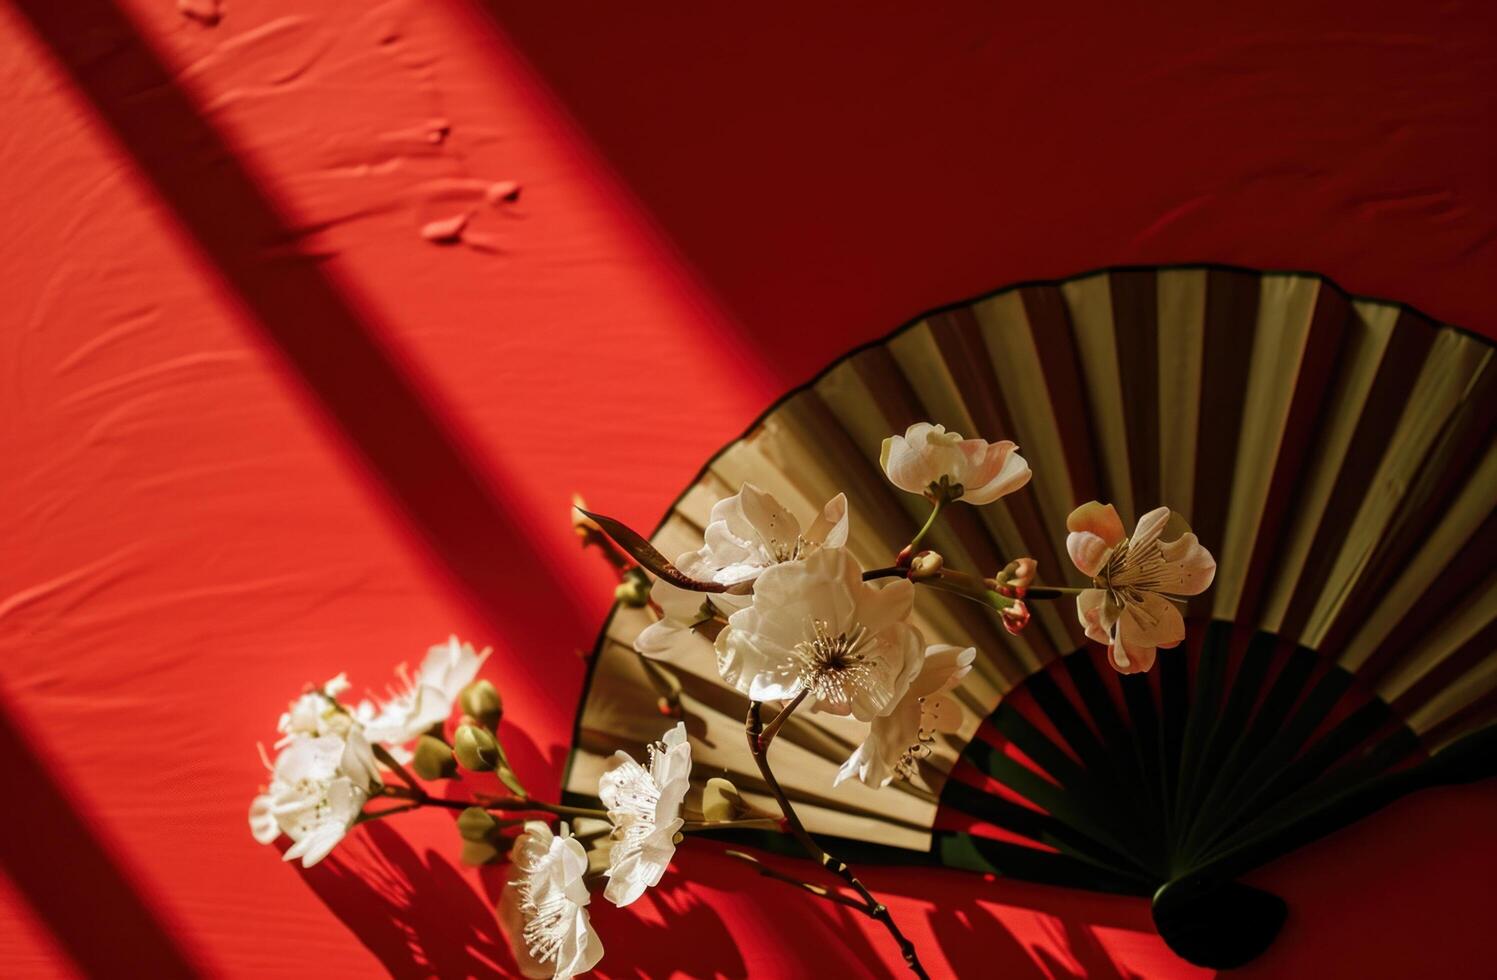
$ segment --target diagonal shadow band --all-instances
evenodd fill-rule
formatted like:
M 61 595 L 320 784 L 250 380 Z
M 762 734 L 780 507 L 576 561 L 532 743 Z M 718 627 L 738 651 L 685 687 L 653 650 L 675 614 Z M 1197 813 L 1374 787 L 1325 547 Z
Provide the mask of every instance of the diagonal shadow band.
M 36 754 L 4 696 L 0 694 L 0 777 L 16 796 L 7 807 L 4 830 L 0 835 L 0 866 L 86 976 L 130 975 L 169 978 L 198 976 L 201 971 L 139 895 L 128 871 L 120 867 L 107 851 L 96 830 L 80 814 L 43 759 Z
M 582 649 L 590 642 L 561 573 L 533 546 L 525 526 L 492 490 L 452 431 L 414 381 L 410 365 L 397 365 L 379 343 L 379 316 L 330 279 L 313 257 L 294 255 L 299 236 L 226 138 L 204 115 L 132 21 L 108 0 L 78 0 L 64 5 L 45 0 L 11 0 L 93 112 L 237 301 L 362 464 L 374 489 L 394 505 L 406 529 L 452 579 L 458 594 L 491 633 L 513 649 Z M 142 935 L 164 964 L 178 963 L 166 933 L 102 848 L 79 849 L 66 835 L 11 833 L 3 854 L 16 880 L 84 966 L 138 953 L 130 935 Z M 64 822 L 83 824 L 18 737 L 0 748 L 0 779 Z M 521 672 L 509 679 L 539 712 L 568 716 L 583 664 L 561 656 L 547 663 L 544 678 Z M 100 903 L 87 930 L 53 918 L 69 900 L 60 879 L 39 870 L 65 868 L 83 880 L 109 883 L 109 902 Z M 110 937 L 127 944 L 114 949 Z

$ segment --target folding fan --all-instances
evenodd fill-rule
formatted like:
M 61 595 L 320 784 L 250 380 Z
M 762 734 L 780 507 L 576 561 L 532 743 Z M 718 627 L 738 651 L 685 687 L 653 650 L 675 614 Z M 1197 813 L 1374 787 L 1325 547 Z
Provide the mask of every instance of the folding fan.
M 886 565 L 926 517 L 926 502 L 889 486 L 877 464 L 881 440 L 918 420 L 938 421 L 965 434 L 1016 440 L 1035 471 L 1031 487 L 985 507 L 952 507 L 927 542 L 956 566 L 991 574 L 1019 554 L 1038 558 L 1042 582 L 1086 585 L 1065 556 L 1065 516 L 1079 501 L 1114 501 L 1126 525 L 1159 503 L 1179 511 L 1219 560 L 1215 584 L 1187 607 L 1188 639 L 1146 674 L 1118 676 L 1082 634 L 1072 601 L 1034 602 L 1031 627 L 1012 637 L 986 609 L 921 589 L 915 619 L 928 640 L 976 646 L 977 666 L 957 692 L 965 715 L 958 733 L 938 739 L 917 778 L 878 790 L 832 779 L 859 739 L 848 720 L 798 713 L 776 743 L 776 770 L 808 826 L 850 859 L 930 863 L 1153 898 L 1160 933 L 1186 959 L 1220 968 L 1244 963 L 1271 942 L 1285 915 L 1284 903 L 1233 878 L 1419 786 L 1491 775 L 1497 754 L 1497 568 L 1496 368 L 1491 344 L 1391 303 L 1354 299 L 1318 276 L 1206 268 L 1117 269 L 1060 282 L 1020 286 L 926 315 L 877 344 L 855 351 L 785 398 L 710 462 L 660 525 L 653 542 L 668 556 L 698 547 L 710 505 L 750 480 L 807 518 L 841 489 L 853 514 L 849 548 L 866 567 Z M 700 772 L 725 771 L 748 796 L 763 788 L 743 747 L 743 699 L 720 682 L 709 642 L 687 634 L 674 667 L 643 663 L 630 644 L 648 621 L 641 611 L 618 607 L 599 642 L 580 712 L 566 790 L 591 798 L 607 756 L 658 737 L 661 670 L 678 686 Z

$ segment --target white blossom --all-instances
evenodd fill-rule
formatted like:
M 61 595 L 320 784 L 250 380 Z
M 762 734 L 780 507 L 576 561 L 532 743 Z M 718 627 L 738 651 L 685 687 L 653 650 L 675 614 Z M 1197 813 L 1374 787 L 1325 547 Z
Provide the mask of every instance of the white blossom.
M 402 761 L 408 761 L 409 753 L 399 749 L 431 728 L 444 722 L 448 718 L 461 691 L 476 678 L 479 669 L 491 651 L 487 648 L 481 652 L 452 635 L 446 643 L 432 646 L 414 675 L 407 675 L 403 664 L 399 671 L 401 684 L 389 699 L 381 703 L 365 699 L 355 710 L 369 740 L 391 747 L 392 753 Z
M 304 867 L 310 867 L 324 858 L 343 838 L 380 782 L 372 750 L 355 723 L 342 735 L 294 735 L 272 764 L 270 786 L 251 803 L 249 818 L 252 834 L 261 844 L 271 844 L 284 832 L 293 842 L 284 855 L 285 861 L 300 858 Z
M 283 737 L 275 744 L 280 748 L 301 736 L 346 735 L 353 720 L 336 702 L 337 695 L 347 690 L 349 685 L 345 674 L 341 673 L 325 683 L 321 689 L 307 691 L 290 704 L 287 711 L 280 716 L 277 727 Z
M 649 657 L 668 657 L 681 632 L 713 617 L 715 610 L 726 616 L 748 606 L 751 585 L 763 571 L 778 564 L 805 559 L 823 548 L 843 548 L 848 537 L 848 510 L 845 495 L 837 494 L 806 528 L 773 495 L 750 483 L 743 483 L 738 493 L 717 502 L 710 513 L 702 547 L 677 558 L 676 566 L 691 579 L 723 585 L 731 591 L 720 593 L 693 592 L 657 579 L 650 595 L 663 612 L 662 619 L 645 628 L 635 642 L 635 649 Z
M 913 585 L 903 578 L 883 585 L 862 582 L 859 564 L 843 549 L 820 549 L 805 560 L 777 565 L 764 571 L 756 581 L 751 606 L 734 613 L 717 639 L 718 668 L 724 680 L 755 701 L 788 700 L 808 691 L 817 709 L 869 721 L 892 710 L 921 668 L 923 644 L 919 631 L 907 622 L 913 603 Z
M 569 978 L 592 969 L 603 956 L 602 944 L 590 923 L 586 907 L 591 900 L 583 878 L 589 865 L 583 845 L 570 835 L 564 823 L 557 834 L 544 822 L 530 821 L 511 849 L 512 872 L 499 902 L 500 917 L 523 975 L 533 978 Z
M 1114 507 L 1093 501 L 1076 508 L 1068 518 L 1067 550 L 1076 568 L 1092 578 L 1094 587 L 1082 591 L 1077 598 L 1078 617 L 1089 638 L 1109 646 L 1109 661 L 1122 674 L 1149 671 L 1160 647 L 1174 647 L 1186 637 L 1183 616 L 1171 598 L 1200 594 L 1213 582 L 1216 565 L 1214 557 L 1189 531 L 1170 542 L 1159 540 L 1172 514 L 1168 507 L 1159 507 L 1140 518 L 1131 537 L 1125 535 L 1122 523 Z
M 662 579 L 657 579 L 652 585 L 650 597 L 661 610 L 661 618 L 645 627 L 634 641 L 634 650 L 651 659 L 669 659 L 677 649 L 675 645 L 683 633 L 714 616 L 716 607 L 723 604 L 721 599 L 716 603 L 710 601 L 708 593 L 680 588 Z M 747 597 L 736 597 L 731 598 L 744 605 L 749 601 Z
M 626 906 L 640 897 L 646 889 L 659 883 L 675 852 L 675 836 L 684 824 L 679 812 L 690 782 L 691 757 L 685 724 L 679 723 L 648 749 L 648 769 L 623 751 L 617 751 L 600 780 L 599 795 L 613 825 L 605 898 L 619 906 Z
M 937 732 L 954 733 L 961 720 L 960 708 L 943 694 L 955 687 L 970 672 L 976 650 L 938 643 L 926 649 L 920 672 L 893 710 L 872 721 L 868 735 L 838 772 L 833 785 L 854 777 L 871 786 L 885 787 L 895 778 L 911 778 L 919 760 L 929 754 L 929 742 Z
M 965 439 L 957 432 L 948 432 L 943 425 L 922 422 L 911 425 L 904 434 L 886 438 L 882 446 L 880 464 L 893 485 L 912 493 L 932 496 L 960 492 L 953 498 L 977 505 L 986 504 L 1021 488 L 1029 482 L 1031 471 L 1026 461 L 1016 452 L 1017 447 L 1011 440 L 991 443 L 981 439 Z

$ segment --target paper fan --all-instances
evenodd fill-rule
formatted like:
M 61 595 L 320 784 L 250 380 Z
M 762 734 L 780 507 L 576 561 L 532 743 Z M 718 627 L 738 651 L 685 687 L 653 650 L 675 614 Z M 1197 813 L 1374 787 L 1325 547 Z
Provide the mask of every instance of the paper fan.
M 1319 276 L 1197 267 L 1117 270 L 1011 289 L 927 315 L 876 344 L 854 351 L 787 397 L 714 458 L 666 517 L 652 540 L 668 556 L 699 547 L 709 507 L 748 480 L 771 492 L 805 519 L 842 490 L 853 514 L 849 548 L 866 567 L 887 565 L 929 512 L 927 503 L 888 484 L 877 463 L 882 438 L 928 419 L 970 435 L 1016 440 L 1035 471 L 1031 487 L 984 507 L 952 507 L 927 542 L 955 565 L 991 574 L 1019 554 L 1038 558 L 1041 581 L 1086 585 L 1064 552 L 1066 514 L 1086 499 L 1114 501 L 1126 525 L 1159 503 L 1182 513 L 1219 560 L 1215 585 L 1188 605 L 1189 638 L 1146 674 L 1118 676 L 1080 632 L 1073 601 L 1033 602 L 1034 622 L 1016 638 L 980 606 L 921 589 L 914 619 L 929 641 L 976 646 L 979 661 L 957 693 L 965 713 L 957 735 L 938 738 L 917 779 L 877 790 L 832 779 L 859 739 L 847 720 L 797 713 L 776 744 L 776 771 L 812 832 L 837 838 L 842 857 L 948 865 L 1052 883 L 1152 896 L 1159 931 L 1187 959 L 1221 968 L 1247 961 L 1270 942 L 1285 914 L 1278 898 L 1234 882 L 1236 876 L 1422 785 L 1490 775 L 1497 701 L 1496 368 L 1490 343 L 1393 304 L 1353 298 Z M 743 746 L 744 699 L 720 682 L 709 642 L 687 634 L 677 667 L 643 662 L 630 645 L 648 621 L 641 611 L 617 608 L 598 644 L 579 716 L 566 790 L 593 798 L 606 757 L 660 736 L 659 685 L 678 685 L 700 773 L 724 772 L 749 796 L 763 787 Z

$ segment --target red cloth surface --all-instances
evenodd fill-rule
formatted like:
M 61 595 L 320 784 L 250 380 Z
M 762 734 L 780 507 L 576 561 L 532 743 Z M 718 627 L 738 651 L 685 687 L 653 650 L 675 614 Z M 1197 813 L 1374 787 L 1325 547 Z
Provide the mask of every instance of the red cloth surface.
M 574 5 L 484 2 L 13 0 L 0 6 L 3 325 L 0 340 L 0 767 L 5 779 L 0 975 L 209 973 L 235 976 L 482 975 L 511 965 L 491 913 L 494 877 L 459 868 L 449 815 L 426 813 L 355 833 L 337 857 L 306 874 L 251 841 L 245 808 L 264 774 L 254 749 L 300 684 L 346 670 L 360 692 L 452 631 L 497 650 L 485 671 L 506 694 L 505 743 L 527 783 L 555 789 L 589 647 L 609 603 L 610 578 L 568 531 L 570 493 L 639 526 L 651 526 L 704 460 L 790 386 L 923 309 L 1005 284 L 1119 263 L 1216 261 L 1310 270 L 1493 336 L 1497 331 L 1496 7 L 1476 2 L 1207 5 L 902 5 Z M 1419 795 L 1254 875 L 1291 902 L 1285 935 L 1245 976 L 1469 976 L 1492 961 L 1497 789 L 1489 785 Z M 625 912 L 595 904 L 607 976 L 889 975 L 891 944 L 859 918 L 753 878 L 700 842 L 686 844 L 668 886 Z M 1197 976 L 1153 936 L 1146 903 L 947 872 L 867 872 L 940 976 Z M 484 193 L 517 181 L 519 200 L 489 205 Z

